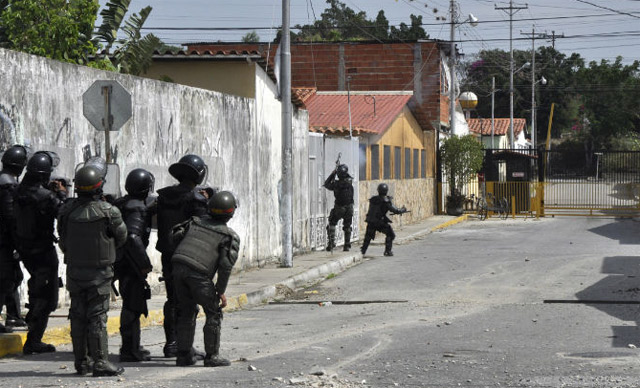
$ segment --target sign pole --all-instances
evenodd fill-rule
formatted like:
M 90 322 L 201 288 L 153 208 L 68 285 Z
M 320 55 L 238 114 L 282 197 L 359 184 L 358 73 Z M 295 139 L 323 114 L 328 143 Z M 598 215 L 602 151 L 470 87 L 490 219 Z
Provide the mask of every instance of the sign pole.
M 112 126 L 113 120 L 111 114 L 111 101 L 110 99 L 112 86 L 102 86 L 102 93 L 104 97 L 104 106 L 105 112 L 103 120 L 103 127 L 105 131 L 105 154 L 107 163 L 111 163 L 111 156 L 110 135 L 110 131 Z

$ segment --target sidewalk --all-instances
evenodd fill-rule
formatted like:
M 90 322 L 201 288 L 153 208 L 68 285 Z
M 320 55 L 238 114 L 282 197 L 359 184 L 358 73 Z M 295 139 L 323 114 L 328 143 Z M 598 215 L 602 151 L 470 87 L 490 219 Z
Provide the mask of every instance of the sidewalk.
M 277 296 L 279 292 L 288 288 L 295 289 L 311 282 L 323 279 L 330 274 L 337 274 L 362 261 L 363 257 L 359 250 L 359 244 L 355 244 L 349 252 L 344 252 L 340 246 L 334 252 L 316 251 L 293 257 L 293 268 L 285 268 L 272 264 L 265 267 L 242 271 L 232 275 L 226 294 L 228 301 L 227 312 L 261 304 Z M 419 223 L 401 226 L 394 224 L 396 236 L 395 244 L 400 244 L 449 226 L 466 220 L 468 216 L 455 217 L 438 215 L 429 218 Z M 52 313 L 43 341 L 57 346 L 71 342 L 68 316 L 68 305 Z M 21 354 L 27 331 L 17 331 L 10 334 L 0 334 L 0 357 L 13 354 Z M 142 327 L 162 324 L 165 295 L 156 293 L 148 302 L 149 316 L 140 323 Z M 107 328 L 110 335 L 119 333 L 120 299 L 111 303 Z M 382 256 L 382 245 L 385 238 L 377 238 L 369 248 L 367 255 Z

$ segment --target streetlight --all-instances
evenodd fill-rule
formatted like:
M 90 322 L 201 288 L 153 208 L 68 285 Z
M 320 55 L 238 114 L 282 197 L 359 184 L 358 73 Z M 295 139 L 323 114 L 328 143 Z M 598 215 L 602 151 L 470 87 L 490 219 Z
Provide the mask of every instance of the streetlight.
M 456 24 L 461 25 L 468 22 L 473 27 L 477 26 L 478 20 L 474 15 L 470 14 L 467 19 L 462 22 L 458 22 L 457 19 L 456 5 L 455 0 L 450 0 L 450 18 L 451 22 L 450 33 L 450 57 L 449 61 L 450 77 L 450 88 L 449 92 L 450 102 L 450 132 L 452 136 L 456 135 L 455 124 L 455 103 L 456 99 L 455 84 L 455 29 Z
M 535 113 L 536 109 L 535 94 L 535 85 L 539 83 L 543 85 L 547 85 L 547 80 L 543 75 L 539 80 L 532 83 L 532 100 L 531 123 L 531 139 L 532 147 L 535 151 L 536 145 L 536 134 L 535 129 L 536 131 L 535 124 L 536 115 Z M 532 79 L 535 79 L 535 74 L 532 74 Z

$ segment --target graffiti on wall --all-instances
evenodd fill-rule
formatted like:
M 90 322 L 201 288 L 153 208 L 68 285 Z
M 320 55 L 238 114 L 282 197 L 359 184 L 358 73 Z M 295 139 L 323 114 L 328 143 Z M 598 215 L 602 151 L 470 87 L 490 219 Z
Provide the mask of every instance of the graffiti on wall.
M 14 144 L 18 143 L 16 130 L 15 119 L 15 107 L 8 108 L 0 103 L 0 144 L 3 150 Z

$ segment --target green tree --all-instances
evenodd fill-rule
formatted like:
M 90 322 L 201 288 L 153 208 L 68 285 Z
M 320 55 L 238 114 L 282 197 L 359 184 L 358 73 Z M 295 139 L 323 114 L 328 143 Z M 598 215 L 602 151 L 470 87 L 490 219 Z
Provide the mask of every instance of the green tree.
M 606 60 L 590 62 L 588 67 L 580 69 L 576 75 L 579 87 L 576 91 L 584 102 L 578 122 L 582 125 L 577 129 L 580 138 L 584 140 L 586 149 L 611 148 L 615 145 L 620 145 L 619 139 L 627 137 L 634 133 L 636 138 L 640 130 L 640 71 L 640 62 L 636 60 L 630 65 L 622 65 L 622 58 L 618 57 L 615 61 L 611 62 Z
M 547 81 L 546 86 L 537 83 L 536 139 L 545 139 L 551 104 L 556 103 L 552 127 L 561 129 L 553 133 L 557 138 L 562 131 L 569 131 L 575 120 L 577 112 L 576 95 L 570 92 L 575 89 L 577 81 L 576 74 L 584 65 L 584 60 L 577 53 L 568 57 L 550 47 L 541 47 L 536 52 L 536 77 L 538 81 L 542 75 Z M 479 102 L 475 112 L 481 117 L 491 117 L 491 80 L 495 76 L 496 86 L 494 109 L 496 118 L 510 118 L 509 73 L 509 53 L 502 50 L 482 50 L 470 60 L 463 63 L 459 68 L 462 73 L 460 77 L 463 91 L 473 91 L 478 97 Z M 514 117 L 530 119 L 531 115 L 531 68 L 524 67 L 514 74 Z M 530 51 L 514 50 L 514 62 L 516 70 L 532 60 Z
M 260 38 L 256 31 L 252 31 L 244 35 L 241 39 L 242 42 L 247 43 L 255 43 L 260 42 Z
M 449 185 L 450 192 L 448 200 L 455 202 L 458 198 L 463 186 L 470 181 L 477 172 L 481 169 L 483 161 L 483 149 L 482 144 L 477 141 L 473 135 L 466 135 L 461 137 L 453 136 L 444 140 L 440 148 L 441 163 Z
M 358 40 L 387 40 L 391 39 L 412 40 L 428 38 L 428 35 L 422 27 L 422 17 L 411 15 L 411 22 L 409 26 L 403 23 L 398 28 L 389 26 L 389 22 L 382 10 L 378 12 L 376 19 L 370 21 L 364 11 L 357 12 L 338 0 L 326 0 L 328 6 L 313 24 L 294 26 L 299 32 L 293 35 L 293 40 L 304 41 L 335 41 Z
M 5 47 L 19 51 L 42 56 L 61 61 L 80 64 L 87 64 L 87 58 L 94 53 L 95 47 L 90 40 L 91 35 L 97 15 L 99 5 L 97 0 L 9 0 L 0 2 L 2 30 L 0 34 Z
M 395 39 L 406 40 L 412 40 L 427 39 L 428 37 L 425 31 L 422 27 L 422 16 L 416 16 L 412 14 L 410 16 L 411 22 L 409 26 L 402 22 L 398 28 L 391 26 L 390 37 Z
M 91 42 L 104 50 L 99 57 L 103 61 L 110 62 L 117 71 L 128 74 L 139 75 L 145 72 L 151 64 L 153 52 L 162 46 L 162 42 L 153 33 L 142 36 L 141 30 L 153 7 L 148 6 L 142 9 L 138 14 L 134 13 L 128 20 L 124 20 L 130 4 L 131 0 L 110 0 L 100 14 L 102 18 L 102 25 L 98 27 Z M 124 37 L 118 38 L 118 34 Z

